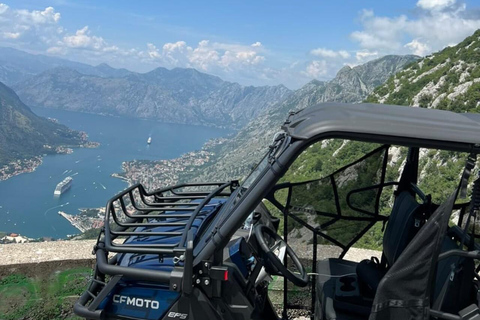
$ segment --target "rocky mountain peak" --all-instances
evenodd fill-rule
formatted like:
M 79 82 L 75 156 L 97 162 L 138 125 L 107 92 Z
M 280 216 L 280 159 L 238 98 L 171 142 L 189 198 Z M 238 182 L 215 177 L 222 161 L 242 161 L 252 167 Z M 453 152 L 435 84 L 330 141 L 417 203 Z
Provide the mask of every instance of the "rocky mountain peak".
M 448 47 L 424 58 L 408 66 L 402 71 L 389 78 L 384 85 L 377 88 L 366 100 L 373 102 L 386 103 L 419 107 L 435 108 L 460 112 L 477 112 L 480 104 L 480 29 L 455 46 Z
M 330 81 L 313 80 L 291 94 L 283 101 L 274 105 L 260 114 L 252 120 L 233 138 L 224 144 L 217 156 L 216 160 L 206 167 L 202 167 L 202 172 L 192 173 L 201 181 L 216 179 L 219 180 L 239 178 L 248 173 L 249 168 L 260 160 L 273 136 L 279 129 L 289 112 L 322 102 L 330 101 L 345 102 L 359 102 L 365 99 L 373 90 L 370 83 L 387 79 L 392 75 L 394 71 L 400 69 L 407 64 L 415 61 L 416 57 L 411 56 L 401 57 L 395 58 L 378 59 L 368 63 L 368 68 L 363 65 L 353 67 L 345 66 L 338 72 L 336 77 Z M 378 67 L 372 77 L 362 70 Z M 395 64 L 387 68 L 388 63 Z M 377 63 L 383 66 L 377 67 Z

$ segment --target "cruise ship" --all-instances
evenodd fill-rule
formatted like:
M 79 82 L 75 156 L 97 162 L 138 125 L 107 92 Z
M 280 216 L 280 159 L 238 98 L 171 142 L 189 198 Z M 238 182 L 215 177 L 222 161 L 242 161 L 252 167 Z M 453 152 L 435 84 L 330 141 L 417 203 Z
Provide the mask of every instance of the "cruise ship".
M 56 189 L 55 187 L 54 195 L 60 195 L 71 187 L 71 186 L 73 179 L 73 178 L 69 176 L 64 179 L 64 180 L 57 184 Z

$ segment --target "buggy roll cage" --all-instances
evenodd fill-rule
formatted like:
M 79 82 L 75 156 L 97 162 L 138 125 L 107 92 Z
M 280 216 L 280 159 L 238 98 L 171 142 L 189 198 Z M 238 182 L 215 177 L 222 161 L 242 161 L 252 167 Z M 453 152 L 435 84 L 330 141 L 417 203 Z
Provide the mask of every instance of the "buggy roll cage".
M 201 216 L 201 211 L 208 203 L 205 199 L 214 193 L 210 198 L 230 195 L 238 183 L 191 184 L 180 185 L 147 193 L 140 184 L 133 186 L 109 201 L 107 207 L 105 226 L 100 235 L 98 243 L 94 250 L 97 255 L 97 265 L 94 278 L 89 288 L 81 297 L 75 306 L 75 313 L 90 319 L 100 319 L 102 311 L 96 309 L 122 278 L 145 280 L 171 290 L 187 294 L 192 291 L 193 253 L 194 238 L 192 230 L 193 222 Z M 306 108 L 302 111 L 290 113 L 282 128 L 287 141 L 269 160 L 268 166 L 264 168 L 239 200 L 233 205 L 224 223 L 209 226 L 204 232 L 214 231 L 196 258 L 207 259 L 221 252 L 231 237 L 244 221 L 246 217 L 272 188 L 297 155 L 313 142 L 332 138 L 336 138 L 413 147 L 433 148 L 464 152 L 480 153 L 480 114 L 456 114 L 448 111 L 367 104 L 350 105 L 344 104 L 325 103 Z M 138 271 L 133 268 L 117 266 L 115 257 L 108 261 L 108 252 L 127 253 L 150 254 L 177 256 L 179 259 L 171 271 L 142 269 Z M 185 229 L 178 232 L 163 233 L 157 237 L 180 237 L 175 245 L 117 244 L 116 239 L 137 232 L 133 237 L 146 237 L 154 235 L 142 229 L 145 225 L 145 220 L 156 224 L 169 223 L 173 226 L 174 221 L 167 221 L 163 218 L 176 219 L 184 219 Z M 130 198 L 133 199 L 139 214 L 134 214 L 125 209 L 129 215 L 124 215 L 125 220 L 119 219 Z M 215 188 L 212 192 L 183 192 L 178 189 L 201 186 Z M 440 318 L 451 319 L 460 319 L 454 316 L 439 314 L 434 310 L 430 310 L 431 314 Z M 467 254 L 480 260 L 480 252 L 476 246 L 476 251 Z M 112 275 L 106 282 L 106 275 Z M 225 192 L 230 186 L 230 193 Z M 465 215 L 465 208 L 460 215 Z M 147 227 L 154 227 L 149 222 Z M 131 231 L 136 227 L 140 229 Z
M 194 242 L 192 228 L 195 220 L 200 218 L 202 211 L 214 197 L 229 197 L 238 185 L 238 180 L 229 182 L 199 183 L 178 184 L 174 186 L 147 192 L 141 184 L 135 184 L 109 200 L 106 206 L 104 226 L 101 230 L 93 251 L 97 259 L 97 264 L 94 275 L 88 288 L 82 295 L 75 305 L 74 310 L 77 314 L 87 318 L 100 319 L 102 311 L 96 309 L 112 290 L 122 277 L 152 282 L 169 287 L 172 291 L 188 293 L 192 292 L 193 258 L 193 246 Z M 171 271 L 141 269 L 116 265 L 117 255 L 110 259 L 107 258 L 110 252 L 118 253 L 147 254 L 172 257 L 175 265 Z M 114 243 L 118 237 L 181 237 L 178 242 L 166 244 L 133 243 Z M 157 227 L 184 227 L 182 232 L 175 231 L 159 232 L 145 230 Z M 182 189 L 193 189 L 214 188 L 209 191 L 182 191 Z M 109 280 L 105 280 L 107 275 L 111 276 Z M 202 218 L 202 224 L 206 221 Z

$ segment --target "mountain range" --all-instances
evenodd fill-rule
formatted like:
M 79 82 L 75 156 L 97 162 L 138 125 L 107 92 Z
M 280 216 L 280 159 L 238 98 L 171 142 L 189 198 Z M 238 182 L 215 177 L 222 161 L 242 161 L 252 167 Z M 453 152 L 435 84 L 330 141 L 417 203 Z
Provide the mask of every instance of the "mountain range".
M 34 54 L 8 47 L 0 47 L 0 81 L 9 86 L 27 79 L 42 72 L 58 67 L 64 67 L 73 69 L 84 74 L 94 75 L 104 77 L 109 77 L 122 76 L 131 72 L 125 69 L 115 69 L 104 63 L 97 66 L 93 66 L 60 58 L 47 56 L 39 54 Z
M 347 66 L 341 69 L 331 81 L 325 82 L 314 80 L 292 93 L 288 98 L 262 113 L 250 122 L 234 137 L 222 145 L 219 150 L 215 150 L 216 158 L 205 167 L 200 168 L 196 171 L 187 175 L 182 179 L 187 180 L 193 178 L 205 181 L 212 181 L 239 178 L 247 174 L 250 168 L 260 160 L 271 140 L 282 124 L 290 111 L 298 110 L 322 102 L 331 101 L 353 103 L 360 102 L 373 92 L 374 88 L 405 67 L 419 59 L 417 56 L 399 56 L 389 55 L 352 68 Z
M 404 70 L 392 69 L 384 84 L 377 87 L 363 99 L 367 102 L 403 105 L 410 107 L 435 108 L 457 112 L 480 112 L 480 29 L 459 44 L 449 47 L 420 59 L 412 57 L 412 61 L 403 63 Z M 287 100 L 251 121 L 236 137 L 223 144 L 217 152 L 216 159 L 184 179 L 189 179 L 196 176 L 198 180 L 225 180 L 243 177 L 265 152 L 275 133 L 286 118 L 289 111 L 297 110 L 326 100 L 324 93 L 324 84 L 313 80 L 304 87 L 294 92 Z M 419 187 L 425 192 L 432 195 L 433 202 L 439 203 L 448 197 L 458 182 L 458 176 L 465 164 L 465 154 L 453 154 L 449 152 L 423 149 L 420 153 Z M 302 176 L 305 180 L 323 176 L 331 172 L 326 172 L 318 164 L 335 163 L 338 167 L 353 159 L 357 159 L 364 155 L 368 147 L 352 141 L 338 141 L 329 144 L 327 149 L 322 143 L 321 152 L 314 148 L 308 148 L 297 160 L 295 173 L 290 173 L 289 179 L 295 180 Z M 392 157 L 389 162 L 389 179 L 397 181 L 400 167 L 406 156 L 406 149 L 399 147 L 391 147 Z M 373 68 L 384 59 L 391 59 L 387 57 L 367 63 Z M 334 95 L 330 101 L 345 101 L 345 95 L 339 95 L 337 99 Z M 331 82 L 335 83 L 339 75 Z M 340 77 L 344 70 L 340 70 Z
M 10 48 L 0 48 L 3 55 L 0 61 L 0 74 L 11 83 L 21 100 L 28 105 L 110 115 L 156 119 L 165 122 L 205 125 L 231 128 L 241 130 L 237 136 L 224 146 L 221 154 L 226 158 L 233 153 L 230 163 L 226 162 L 216 174 L 237 175 L 244 171 L 254 160 L 268 143 L 271 136 L 290 110 L 298 109 L 314 103 L 326 101 L 360 102 L 376 87 L 405 66 L 419 58 L 415 56 L 388 56 L 354 67 L 344 66 L 332 81 L 312 81 L 299 90 L 292 91 L 282 85 L 261 87 L 245 86 L 225 81 L 217 77 L 200 72 L 194 69 L 177 68 L 169 70 L 161 67 L 146 73 L 137 73 L 122 69 L 115 69 L 105 64 L 93 66 L 56 58 L 39 55 L 33 55 Z M 38 147 L 28 149 L 39 151 Z M 21 103 L 17 96 L 17 104 Z M 25 154 L 19 151 L 17 155 Z
M 58 146 L 78 146 L 84 143 L 85 139 L 80 132 L 71 130 L 65 126 L 56 123 L 50 120 L 35 115 L 18 97 L 13 90 L 0 82 L 0 167 L 7 164 L 12 161 L 37 156 L 48 153 L 55 153 Z
M 282 85 L 257 87 L 242 85 L 225 81 L 217 77 L 200 72 L 194 69 L 177 68 L 170 70 L 161 67 L 146 73 L 129 72 L 116 76 L 105 77 L 99 75 L 85 74 L 68 67 L 56 67 L 17 83 L 13 87 L 24 102 L 29 105 L 109 115 L 135 117 L 153 119 L 165 122 L 224 127 L 239 129 L 258 114 L 285 99 L 291 94 L 291 90 Z

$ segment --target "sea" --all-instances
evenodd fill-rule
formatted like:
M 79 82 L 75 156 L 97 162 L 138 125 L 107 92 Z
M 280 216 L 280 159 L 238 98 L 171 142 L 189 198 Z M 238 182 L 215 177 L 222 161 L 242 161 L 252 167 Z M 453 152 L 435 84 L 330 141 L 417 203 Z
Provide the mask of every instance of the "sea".
M 48 155 L 43 158 L 43 163 L 33 173 L 25 173 L 0 182 L 0 231 L 19 233 L 30 238 L 49 237 L 60 239 L 80 232 L 58 214 L 60 210 L 70 214 L 78 214 L 80 208 L 103 207 L 109 199 L 128 186 L 125 182 L 110 175 L 123 171 L 121 165 L 123 161 L 170 159 L 176 158 L 185 153 L 200 149 L 205 142 L 212 138 L 224 137 L 230 133 L 228 130 L 199 126 L 163 123 L 157 121 L 134 118 L 106 116 L 45 108 L 31 108 L 37 115 L 54 118 L 71 128 L 87 132 L 90 141 L 100 142 L 99 148 L 76 148 L 71 155 Z M 57 184 L 69 175 L 74 179 L 71 188 L 60 196 L 54 196 L 54 190 Z M 151 144 L 146 143 L 151 136 Z

